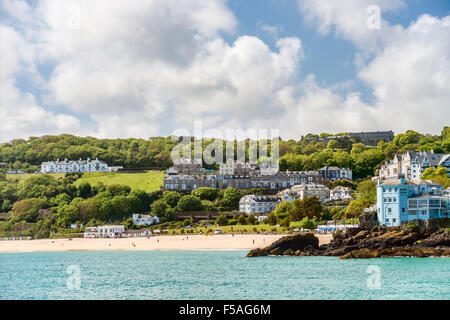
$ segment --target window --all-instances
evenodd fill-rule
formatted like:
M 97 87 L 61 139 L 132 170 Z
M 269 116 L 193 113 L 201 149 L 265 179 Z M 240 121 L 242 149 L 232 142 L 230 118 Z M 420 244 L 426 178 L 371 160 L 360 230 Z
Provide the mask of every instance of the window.
M 396 218 L 393 218 L 392 221 L 394 224 L 396 222 Z
M 402 208 L 402 211 L 403 213 L 407 211 L 406 210 L 405 208 Z

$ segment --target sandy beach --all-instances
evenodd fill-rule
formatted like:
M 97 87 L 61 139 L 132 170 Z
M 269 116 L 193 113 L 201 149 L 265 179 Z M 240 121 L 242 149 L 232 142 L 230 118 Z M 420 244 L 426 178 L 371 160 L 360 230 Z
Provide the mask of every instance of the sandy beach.
M 156 236 L 148 238 L 103 239 L 91 239 L 75 238 L 71 240 L 67 239 L 17 240 L 19 241 L 0 241 L 0 252 L 24 252 L 79 251 L 121 250 L 188 250 L 211 249 L 252 249 L 266 246 L 286 235 L 237 235 L 226 234 L 222 235 L 205 236 L 203 235 L 175 236 Z M 316 235 L 319 239 L 320 245 L 328 243 L 332 237 L 331 233 L 322 235 Z

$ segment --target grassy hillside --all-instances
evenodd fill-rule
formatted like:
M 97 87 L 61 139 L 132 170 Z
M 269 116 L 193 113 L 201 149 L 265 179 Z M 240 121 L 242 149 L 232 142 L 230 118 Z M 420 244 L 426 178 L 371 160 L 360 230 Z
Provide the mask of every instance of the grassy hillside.
M 26 179 L 33 176 L 40 175 L 38 174 L 8 174 L 5 176 L 9 179 L 20 180 Z M 64 176 L 64 173 L 51 173 L 49 174 L 56 178 L 59 178 Z
M 104 185 L 115 184 L 123 184 L 127 185 L 132 189 L 140 189 L 149 192 L 158 191 L 163 184 L 164 172 L 162 171 L 149 171 L 145 173 L 106 173 L 96 172 L 84 173 L 82 177 L 75 182 L 76 185 L 79 185 L 82 181 L 86 181 L 93 185 L 99 182 L 106 184 Z

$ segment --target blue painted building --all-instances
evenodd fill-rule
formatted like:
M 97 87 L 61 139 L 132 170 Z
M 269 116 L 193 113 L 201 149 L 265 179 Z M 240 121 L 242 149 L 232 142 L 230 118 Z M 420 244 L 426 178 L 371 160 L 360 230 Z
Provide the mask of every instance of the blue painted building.
M 377 187 L 377 214 L 379 225 L 392 226 L 399 226 L 416 219 L 427 220 L 431 218 L 437 218 L 448 217 L 450 203 L 448 190 L 443 190 L 440 185 L 432 181 L 427 180 L 405 181 L 404 177 L 394 178 L 383 181 L 379 180 Z

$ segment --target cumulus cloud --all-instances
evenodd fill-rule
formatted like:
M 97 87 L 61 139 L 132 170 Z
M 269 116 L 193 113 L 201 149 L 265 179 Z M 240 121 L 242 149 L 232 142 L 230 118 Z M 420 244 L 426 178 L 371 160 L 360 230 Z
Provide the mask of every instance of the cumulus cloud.
M 358 79 L 364 82 L 373 90 L 374 100 L 372 104 L 349 115 L 352 118 L 357 117 L 358 112 L 372 116 L 375 124 L 385 124 L 397 132 L 413 128 L 417 130 L 435 133 L 439 132 L 443 126 L 447 125 L 450 114 L 449 104 L 450 100 L 450 16 L 441 19 L 424 14 L 406 28 L 398 25 L 393 26 L 383 19 L 380 30 L 371 30 L 366 27 L 367 14 L 366 7 L 374 4 L 380 6 L 382 16 L 386 11 L 398 10 L 404 6 L 403 1 L 365 1 L 321 1 L 299 0 L 300 10 L 309 21 L 322 33 L 327 33 L 334 29 L 336 35 L 352 42 L 359 50 L 355 56 L 355 63 L 358 69 Z M 362 130 L 374 126 L 370 124 L 366 127 L 361 125 Z
M 278 38 L 274 49 L 255 36 L 240 35 L 232 42 L 225 41 L 222 33 L 234 34 L 238 22 L 223 0 L 186 0 L 181 6 L 177 0 L 130 0 L 125 7 L 122 0 L 104 2 L 83 0 L 40 0 L 33 7 L 24 1 L 1 0 L 2 9 L 8 14 L 2 22 L 1 84 L 2 140 L 51 133 L 55 134 L 64 132 L 103 137 L 147 137 L 157 135 L 169 135 L 177 128 L 192 129 L 194 120 L 203 120 L 205 129 L 216 128 L 223 131 L 230 128 L 280 128 L 281 136 L 297 138 L 308 132 L 392 129 L 397 131 L 412 128 L 433 132 L 439 130 L 448 118 L 449 84 L 449 18 L 422 17 L 407 28 L 392 26 L 382 19 L 382 28 L 375 34 L 366 28 L 356 28 L 361 23 L 366 26 L 366 5 L 376 3 L 386 10 L 396 10 L 404 4 L 400 1 L 342 1 L 338 7 L 335 1 L 300 1 L 301 11 L 321 33 L 335 31 L 336 35 L 354 43 L 357 48 L 358 73 L 353 80 L 325 86 L 312 74 L 302 75 L 302 63 L 307 63 L 303 54 L 304 43 L 297 37 Z M 374 90 L 374 102 L 364 102 L 359 92 L 352 92 L 353 81 L 362 81 Z M 22 82 L 24 78 L 41 93 L 36 97 Z M 431 108 L 442 115 L 423 115 Z

